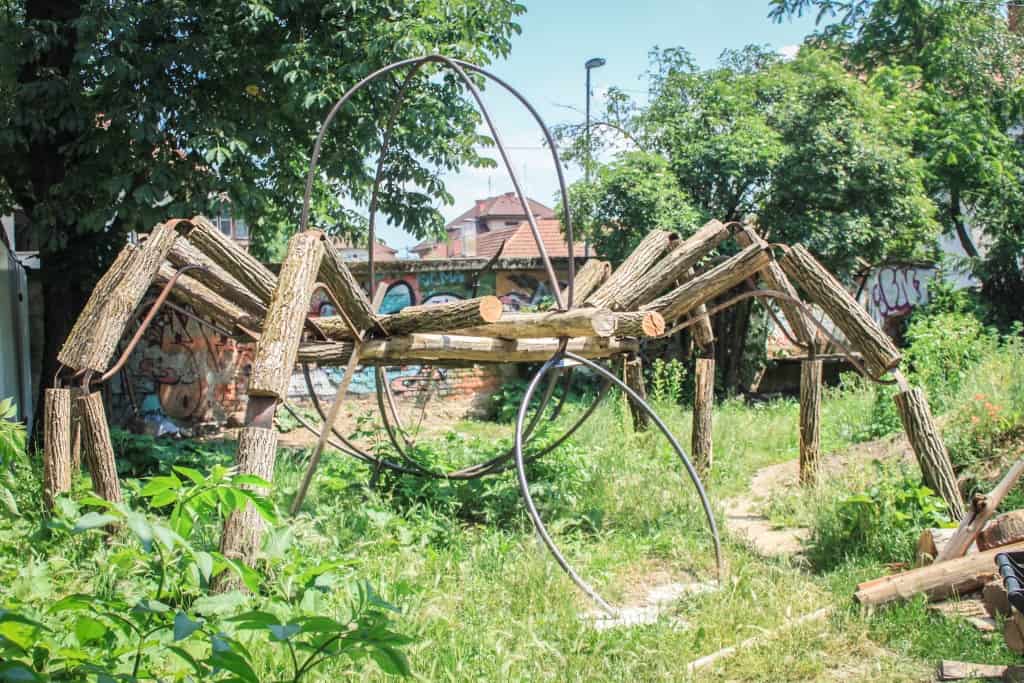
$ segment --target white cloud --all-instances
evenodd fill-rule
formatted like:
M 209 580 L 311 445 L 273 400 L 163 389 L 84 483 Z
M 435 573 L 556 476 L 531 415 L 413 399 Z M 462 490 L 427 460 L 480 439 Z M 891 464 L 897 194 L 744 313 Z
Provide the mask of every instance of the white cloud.
M 795 58 L 800 48 L 799 45 L 792 44 L 790 45 L 786 45 L 780 48 L 777 52 L 785 59 L 791 59 Z

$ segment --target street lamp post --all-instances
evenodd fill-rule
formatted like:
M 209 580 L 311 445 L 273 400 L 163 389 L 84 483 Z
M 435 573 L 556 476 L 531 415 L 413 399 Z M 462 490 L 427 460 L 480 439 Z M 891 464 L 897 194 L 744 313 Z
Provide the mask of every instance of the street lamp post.
M 607 61 L 603 58 L 596 57 L 587 60 L 585 63 L 586 79 L 585 122 L 585 139 L 587 150 L 585 165 L 585 181 L 589 183 L 590 179 L 590 168 L 592 161 L 590 108 L 591 96 L 591 70 L 597 68 L 604 66 Z M 584 257 L 589 257 L 589 240 L 584 240 Z
M 597 68 L 604 66 L 607 61 L 603 58 L 596 57 L 590 59 L 585 62 L 586 77 L 586 104 L 585 137 L 587 149 L 585 172 L 585 179 L 588 183 L 590 179 L 590 168 L 592 160 L 590 108 L 591 96 L 591 70 Z

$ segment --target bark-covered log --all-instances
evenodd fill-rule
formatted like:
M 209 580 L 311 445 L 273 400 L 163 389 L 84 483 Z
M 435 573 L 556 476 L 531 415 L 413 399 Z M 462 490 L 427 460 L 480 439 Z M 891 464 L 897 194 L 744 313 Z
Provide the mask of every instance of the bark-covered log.
M 87 393 L 85 389 L 79 387 L 71 389 L 71 431 L 70 444 L 71 468 L 72 478 L 81 471 L 82 457 L 81 458 L 82 440 L 82 419 L 81 408 L 77 399 L 82 397 Z
M 950 681 L 968 679 L 974 680 L 995 678 L 1003 680 L 1010 667 L 1003 665 L 994 665 L 973 663 L 949 660 L 943 660 L 939 665 L 936 676 L 937 681 Z
M 436 361 L 459 361 L 470 363 L 542 362 L 550 358 L 559 347 L 558 338 L 537 338 L 513 340 L 455 335 L 427 334 L 416 334 L 408 336 L 365 341 L 359 354 L 364 365 L 395 365 L 425 363 Z M 568 351 L 587 358 L 607 358 L 623 353 L 638 350 L 639 346 L 635 340 L 627 339 L 588 337 L 569 338 Z M 348 342 L 309 342 L 299 346 L 298 361 L 335 366 L 345 365 L 351 355 L 353 344 Z
M 85 461 L 89 469 L 94 491 L 97 496 L 112 502 L 120 502 L 122 498 L 116 467 L 116 462 L 101 394 L 100 392 L 92 392 L 76 400 L 82 416 L 82 436 Z
M 821 360 L 804 360 L 801 364 L 799 433 L 799 456 L 800 482 L 805 485 L 812 485 L 817 482 L 821 458 L 820 429 L 823 365 Z
M 1012 543 L 1024 541 L 1024 510 L 1014 510 L 998 516 L 989 523 L 980 533 L 977 538 L 978 546 L 982 551 Z
M 649 302 L 675 285 L 677 281 L 691 278 L 692 268 L 698 261 L 709 253 L 730 234 L 730 230 L 718 220 L 711 220 L 690 237 L 677 244 L 665 257 L 661 259 L 628 291 L 624 292 L 619 302 L 622 309 L 631 310 Z
M 308 230 L 291 237 L 278 280 L 278 285 L 271 300 L 259 340 L 256 345 L 248 388 L 248 396 L 267 396 L 282 400 L 286 397 L 311 298 L 324 254 L 324 243 L 320 231 Z
M 431 332 L 450 331 L 498 322 L 502 317 L 503 305 L 496 296 L 484 296 L 478 298 L 444 303 L 409 306 L 396 313 L 378 316 L 377 320 L 380 327 L 390 336 L 398 336 L 421 332 Z
M 813 324 L 807 319 L 800 307 L 793 303 L 787 301 L 777 300 L 776 304 L 782 312 L 795 338 L 804 344 L 811 345 L 816 337 Z M 773 260 L 759 273 L 767 288 L 782 292 L 795 299 L 800 299 L 797 292 L 778 263 Z M 749 226 L 745 226 L 736 236 L 737 243 L 744 247 L 754 244 L 765 244 L 764 240 Z
M 370 300 L 349 269 L 342 261 L 336 250 L 330 244 L 325 242 L 324 247 L 324 256 L 320 265 L 319 277 L 335 296 L 344 313 L 360 333 L 376 328 L 376 318 Z
M 45 391 L 44 421 L 43 487 L 44 501 L 47 509 L 52 509 L 54 497 L 70 490 L 72 477 L 71 462 L 71 390 L 64 388 L 50 388 Z
M 622 301 L 631 298 L 632 293 L 640 284 L 645 275 L 651 268 L 673 245 L 677 236 L 673 233 L 663 230 L 654 230 L 648 234 L 627 258 L 595 292 L 586 299 L 586 305 L 598 308 L 609 308 L 613 310 L 623 310 Z
M 614 313 L 606 309 L 597 309 L 588 307 L 562 311 L 555 311 L 536 313 L 503 313 L 497 321 L 490 324 L 450 330 L 454 334 L 465 336 L 491 337 L 508 339 L 558 337 L 575 337 L 586 336 L 609 337 L 616 333 L 617 318 Z
M 192 245 L 185 238 L 181 238 L 174 245 L 168 254 L 168 260 L 178 269 L 188 265 L 200 265 L 204 268 L 187 271 L 189 275 L 209 289 L 256 318 L 261 319 L 266 315 L 266 307 L 262 301 L 235 278 Z
M 701 304 L 728 291 L 767 265 L 771 257 L 763 246 L 754 245 L 745 249 L 717 266 L 706 271 L 666 294 L 642 306 L 640 310 L 652 310 L 661 313 L 666 321 L 675 321 Z
M 138 251 L 135 245 L 127 244 L 118 254 L 113 262 L 97 283 L 62 346 L 57 359 L 66 364 L 65 359 L 79 363 L 86 357 L 87 347 L 90 343 L 102 312 L 103 307 L 121 280 Z
M 642 359 L 634 354 L 623 358 L 623 382 L 645 401 L 647 395 L 644 381 Z M 633 429 L 638 432 L 647 430 L 649 426 L 648 414 L 634 401 L 629 396 L 624 394 L 623 398 L 629 411 Z
M 178 228 L 188 241 L 213 262 L 223 269 L 257 297 L 263 305 L 268 305 L 276 287 L 276 277 L 257 259 L 226 236 L 203 216 L 195 216 L 190 223 L 179 224 Z
M 979 589 L 996 574 L 995 555 L 1001 552 L 1024 550 L 1024 542 L 970 555 L 905 571 L 898 574 L 881 577 L 858 585 L 854 598 L 861 604 L 867 606 L 878 605 L 899 599 L 907 599 L 919 593 L 925 593 L 931 599 L 942 599 L 955 595 L 962 595 Z
M 182 304 L 189 306 L 199 315 L 225 325 L 230 329 L 237 327 L 258 332 L 261 328 L 263 323 L 262 319 L 246 313 L 243 309 L 216 293 L 190 276 L 194 271 L 188 271 L 177 279 L 170 293 L 170 298 Z M 174 276 L 175 272 L 171 267 L 165 264 L 160 268 L 154 281 L 158 284 L 164 284 Z
M 713 465 L 713 419 L 715 368 L 715 360 L 708 358 L 697 358 L 695 368 L 694 407 L 692 418 L 692 435 L 691 444 L 694 466 L 702 476 L 709 474 Z
M 236 461 L 238 473 L 258 476 L 267 481 L 272 481 L 276 456 L 277 433 L 275 429 L 247 426 L 240 431 Z M 225 557 L 251 564 L 259 547 L 264 522 L 251 503 L 242 510 L 231 513 L 225 523 L 219 550 Z M 217 577 L 212 590 L 219 592 L 241 588 L 241 581 L 228 569 Z
M 851 343 L 854 350 L 862 353 L 872 374 L 878 376 L 898 366 L 901 356 L 893 342 L 864 309 L 828 271 L 801 244 L 790 248 L 779 263 L 792 282 L 800 287 L 811 300 L 822 308 Z
M 965 510 L 948 453 L 932 417 L 927 401 L 921 389 L 912 388 L 894 395 L 894 399 L 905 431 L 913 449 L 922 472 L 925 484 L 946 501 L 952 517 L 958 520 L 964 518 Z
M 614 333 L 618 336 L 643 337 L 657 337 L 663 335 L 666 327 L 664 319 L 660 314 L 654 311 L 637 311 L 635 312 L 620 312 L 614 313 L 615 325 Z
M 115 351 L 118 343 L 132 315 L 139 304 L 178 235 L 174 228 L 175 221 L 168 221 L 155 227 L 144 243 L 128 261 L 118 282 L 100 304 L 92 328 L 82 331 L 85 338 L 81 344 L 66 342 L 58 357 L 61 362 L 74 369 L 90 369 L 100 373 L 106 370 Z
M 608 278 L 611 274 L 612 268 L 609 262 L 593 258 L 587 261 L 575 274 L 572 305 L 575 308 L 583 307 L 586 299 L 600 287 Z M 568 287 L 563 292 L 563 299 L 568 300 Z

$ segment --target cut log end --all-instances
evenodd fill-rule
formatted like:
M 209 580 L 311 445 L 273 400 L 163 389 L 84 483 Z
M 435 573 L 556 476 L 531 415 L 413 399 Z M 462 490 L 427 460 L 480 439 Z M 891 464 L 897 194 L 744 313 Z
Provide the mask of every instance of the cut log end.
M 503 305 L 500 299 L 495 296 L 485 296 L 480 298 L 479 311 L 481 319 L 487 323 L 492 323 L 496 322 L 501 318 L 503 311 Z
M 665 330 L 665 320 L 659 313 L 652 311 L 646 313 L 642 319 L 641 326 L 646 336 L 651 337 L 658 337 L 664 334 Z

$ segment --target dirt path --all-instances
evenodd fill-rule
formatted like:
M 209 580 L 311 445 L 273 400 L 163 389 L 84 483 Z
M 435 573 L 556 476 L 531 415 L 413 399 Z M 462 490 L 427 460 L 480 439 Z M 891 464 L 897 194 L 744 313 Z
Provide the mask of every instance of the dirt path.
M 747 493 L 743 496 L 727 500 L 725 504 L 725 517 L 726 527 L 730 532 L 747 540 L 758 554 L 767 557 L 798 554 L 810 531 L 805 528 L 776 528 L 762 512 L 763 508 L 776 492 L 798 486 L 799 465 L 797 459 L 763 468 L 755 473 Z M 838 477 L 851 467 L 877 460 L 886 460 L 894 458 L 914 459 L 905 435 L 901 432 L 896 435 L 855 445 L 843 452 L 827 456 L 822 463 L 822 477 Z

